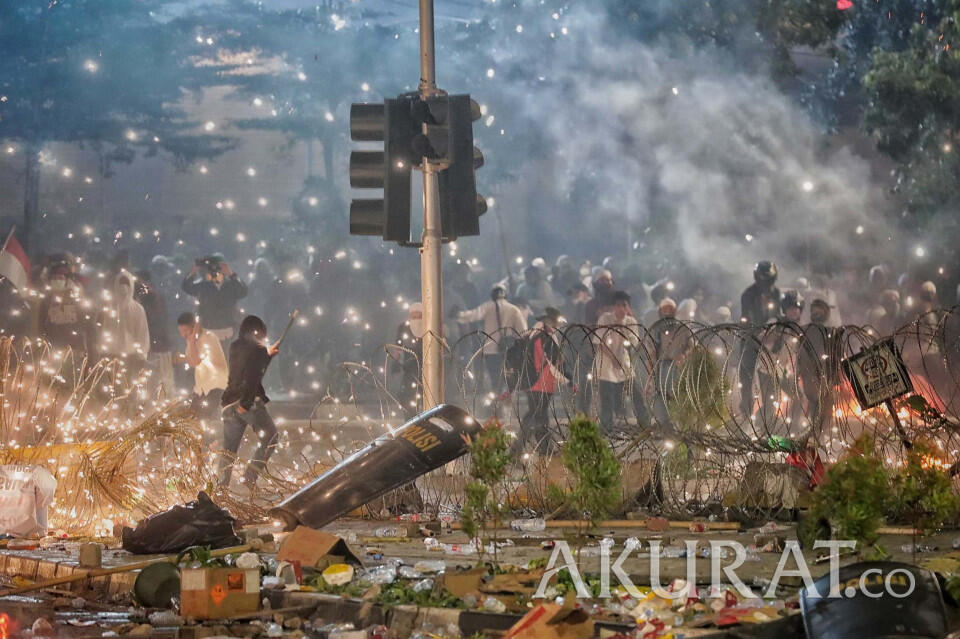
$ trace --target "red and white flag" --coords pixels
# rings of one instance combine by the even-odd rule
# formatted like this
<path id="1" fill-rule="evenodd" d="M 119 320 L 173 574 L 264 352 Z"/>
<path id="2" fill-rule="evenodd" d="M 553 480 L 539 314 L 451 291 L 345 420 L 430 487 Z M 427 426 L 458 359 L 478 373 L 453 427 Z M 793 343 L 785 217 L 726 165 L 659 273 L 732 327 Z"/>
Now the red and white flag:
<path id="1" fill-rule="evenodd" d="M 30 263 L 24 250 L 11 231 L 9 236 L 0 254 L 0 277 L 5 277 L 19 290 L 25 289 L 29 283 Z"/>

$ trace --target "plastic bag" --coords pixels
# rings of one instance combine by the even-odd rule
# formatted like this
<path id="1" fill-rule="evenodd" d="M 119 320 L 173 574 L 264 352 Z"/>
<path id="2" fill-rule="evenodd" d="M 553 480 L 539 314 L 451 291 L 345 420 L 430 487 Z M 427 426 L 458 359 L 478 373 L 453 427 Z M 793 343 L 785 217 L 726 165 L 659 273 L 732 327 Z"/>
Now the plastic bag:
<path id="1" fill-rule="evenodd" d="M 163 512 L 152 515 L 140 521 L 135 530 L 125 526 L 122 531 L 122 548 L 134 554 L 165 554 L 179 552 L 192 546 L 209 546 L 214 549 L 238 545 L 242 542 L 235 533 L 236 520 L 229 512 L 216 505 L 205 492 L 199 492 L 196 500 L 184 505 L 177 505 Z"/>

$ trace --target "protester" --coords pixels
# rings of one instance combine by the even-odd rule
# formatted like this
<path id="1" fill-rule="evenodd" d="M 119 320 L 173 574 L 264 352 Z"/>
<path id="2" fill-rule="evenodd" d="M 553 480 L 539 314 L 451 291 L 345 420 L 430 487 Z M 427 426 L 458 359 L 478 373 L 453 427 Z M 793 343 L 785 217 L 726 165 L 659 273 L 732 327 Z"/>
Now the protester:
<path id="1" fill-rule="evenodd" d="M 526 298 L 535 314 L 544 313 L 547 306 L 554 307 L 559 303 L 550 284 L 544 276 L 540 266 L 532 264 L 523 270 L 524 280 L 517 290 L 517 297 Z"/>
<path id="2" fill-rule="evenodd" d="M 151 342 L 148 322 L 143 306 L 134 299 L 134 276 L 122 270 L 116 277 L 110 303 L 101 322 L 103 327 L 103 350 L 110 355 L 132 358 L 145 363 Z"/>
<path id="3" fill-rule="evenodd" d="M 512 447 L 513 454 L 519 453 L 529 442 L 533 442 L 537 452 L 543 456 L 549 453 L 552 442 L 548 426 L 550 405 L 559 385 L 568 383 L 568 376 L 562 372 L 562 351 L 559 339 L 558 328 L 563 321 L 559 310 L 553 307 L 548 307 L 531 330 L 528 347 L 533 349 L 533 383 L 526 392 L 527 404 L 527 411 L 520 420 L 520 435 Z"/>
<path id="4" fill-rule="evenodd" d="M 630 295 L 623 291 L 615 291 L 612 295 L 612 310 L 601 315 L 598 320 L 598 329 L 593 335 L 594 352 L 593 375 L 599 385 L 600 425 L 607 434 L 615 431 L 614 416 L 626 417 L 624 410 L 624 397 L 627 389 L 632 387 L 633 365 L 630 352 L 639 345 L 641 328 L 633 313 Z"/>
<path id="5" fill-rule="evenodd" d="M 584 311 L 585 323 L 590 326 L 596 326 L 600 316 L 611 309 L 613 303 L 612 298 L 614 290 L 614 281 L 612 275 L 608 270 L 601 268 L 593 278 L 592 282 L 595 296 L 586 303 Z"/>
<path id="6" fill-rule="evenodd" d="M 204 414 L 219 414 L 222 395 L 228 384 L 229 370 L 227 361 L 220 343 L 213 333 L 205 329 L 195 315 L 190 312 L 184 312 L 177 319 L 178 330 L 185 343 L 183 358 L 187 366 L 193 369 L 194 377 L 193 394 L 192 398 L 195 409 Z"/>
<path id="7" fill-rule="evenodd" d="M 217 254 L 196 260 L 188 275 L 184 279 L 182 285 L 184 292 L 196 298 L 198 303 L 198 315 L 204 327 L 214 333 L 223 344 L 234 335 L 234 328 L 238 312 L 237 305 L 238 301 L 247 295 L 247 287 L 223 258 Z"/>
<path id="8" fill-rule="evenodd" d="M 490 390 L 495 393 L 500 393 L 502 385 L 503 354 L 512 341 L 527 332 L 527 323 L 520 309 L 507 301 L 504 287 L 497 285 L 492 288 L 489 300 L 473 309 L 460 312 L 457 317 L 460 322 L 483 322 L 481 338 L 483 342 L 481 353 L 490 382 Z"/>
<path id="9" fill-rule="evenodd" d="M 84 354 L 95 354 L 97 345 L 96 333 L 90 305 L 85 303 L 82 284 L 75 278 L 70 263 L 66 261 L 58 261 L 50 266 L 47 276 L 47 291 L 39 306 L 38 313 L 38 325 L 40 336 L 55 349 L 72 349 L 76 357 L 82 358 Z"/>
<path id="10" fill-rule="evenodd" d="M 739 366 L 740 400 L 740 413 L 746 419 L 752 419 L 755 400 L 753 386 L 760 349 L 760 342 L 756 339 L 763 325 L 776 319 L 779 311 L 780 291 L 775 285 L 778 273 L 776 265 L 770 261 L 760 261 L 755 265 L 753 274 L 754 282 L 741 295 L 741 323 L 747 330 L 743 344 Z M 759 372 L 761 402 L 765 412 L 769 411 L 770 404 L 774 401 L 771 396 L 774 389 L 773 379 L 767 371 Z"/>
<path id="11" fill-rule="evenodd" d="M 175 395 L 173 365 L 170 337 L 167 324 L 168 316 L 165 301 L 162 296 L 153 286 L 151 272 L 142 269 L 138 274 L 135 286 L 134 298 L 144 308 L 150 339 L 148 362 L 152 370 L 150 387 L 154 393 L 161 390 L 168 399 Z"/>
<path id="12" fill-rule="evenodd" d="M 221 399 L 224 434 L 224 447 L 219 466 L 219 485 L 224 488 L 230 484 L 232 469 L 232 461 L 236 458 L 246 426 L 250 426 L 259 438 L 259 446 L 246 470 L 243 481 L 246 486 L 252 490 L 274 451 L 279 438 L 277 429 L 266 405 L 269 401 L 262 384 L 262 379 L 271 360 L 280 351 L 277 342 L 268 347 L 263 343 L 267 335 L 267 327 L 259 317 L 250 315 L 244 318 L 240 325 L 238 338 L 230 345 L 228 382 Z"/>
<path id="13" fill-rule="evenodd" d="M 687 324 L 676 318 L 677 304 L 672 298 L 664 297 L 658 306 L 660 318 L 650 329 L 650 336 L 653 342 L 653 352 L 655 359 L 653 374 L 653 387 L 654 397 L 652 413 L 654 418 L 665 434 L 674 435 L 679 431 L 670 413 L 669 404 L 676 394 L 677 377 L 681 366 L 693 347 L 695 341 L 693 333 Z"/>

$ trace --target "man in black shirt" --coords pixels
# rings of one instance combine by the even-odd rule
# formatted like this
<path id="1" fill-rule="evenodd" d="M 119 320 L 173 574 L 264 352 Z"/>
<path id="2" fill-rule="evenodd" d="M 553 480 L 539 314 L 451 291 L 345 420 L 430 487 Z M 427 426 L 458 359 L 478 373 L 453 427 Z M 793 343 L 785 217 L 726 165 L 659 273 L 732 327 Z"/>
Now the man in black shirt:
<path id="1" fill-rule="evenodd" d="M 221 401 L 224 430 L 224 450 L 219 463 L 219 486 L 227 486 L 230 482 L 232 471 L 232 461 L 239 449 L 245 429 L 249 425 L 259 437 L 260 444 L 244 475 L 244 483 L 252 488 L 274 450 L 279 438 L 277 429 L 266 407 L 269 400 L 262 385 L 262 379 L 271 360 L 278 352 L 278 343 L 268 347 L 263 344 L 267 331 L 265 324 L 259 317 L 251 315 L 244 318 L 240 325 L 238 338 L 230 345 L 228 360 L 229 373 L 227 387 L 223 393 Z"/>
<path id="2" fill-rule="evenodd" d="M 247 295 L 247 286 L 219 255 L 214 255 L 198 259 L 182 283 L 182 288 L 185 293 L 196 298 L 198 303 L 197 313 L 204 328 L 214 333 L 224 346 L 233 335 L 233 329 L 236 321 L 238 301 Z"/>

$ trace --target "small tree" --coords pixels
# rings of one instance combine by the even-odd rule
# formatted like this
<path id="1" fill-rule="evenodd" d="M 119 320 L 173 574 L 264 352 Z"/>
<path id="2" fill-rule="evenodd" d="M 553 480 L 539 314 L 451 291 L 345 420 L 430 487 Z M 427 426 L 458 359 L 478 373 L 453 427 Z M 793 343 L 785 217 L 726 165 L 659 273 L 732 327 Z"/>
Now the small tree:
<path id="1" fill-rule="evenodd" d="M 597 423 L 580 414 L 569 422 L 569 438 L 562 450 L 562 459 L 572 481 L 572 488 L 568 495 L 569 502 L 581 520 L 589 522 L 591 528 L 595 528 L 613 512 L 620 502 L 622 489 L 620 465 L 610 445 L 600 431 Z M 583 542 L 585 530 L 581 523 L 578 527 L 578 561 Z"/>
<path id="2" fill-rule="evenodd" d="M 506 470 L 510 460 L 509 447 L 506 434 L 498 420 L 494 419 L 487 422 L 479 434 L 470 444 L 471 462 L 471 477 L 475 480 L 468 483 L 466 487 L 466 501 L 462 514 L 463 529 L 472 540 L 482 533 L 481 544 L 490 538 L 493 542 L 493 560 L 497 564 L 497 530 L 507 510 L 506 488 L 505 484 Z M 492 536 L 488 534 L 492 530 Z"/>
<path id="3" fill-rule="evenodd" d="M 954 493 L 951 480 L 946 470 L 950 466 L 942 458 L 936 449 L 924 444 L 915 444 L 907 455 L 907 462 L 893 478 L 892 503 L 894 516 L 905 520 L 915 531 L 919 530 L 923 534 L 931 534 L 941 528 L 949 520 L 956 515 L 959 506 L 957 497 Z M 916 533 L 913 532 L 912 554 L 915 562 L 916 542 Z"/>
<path id="4" fill-rule="evenodd" d="M 811 524 L 807 526 L 803 537 L 808 546 L 825 534 L 835 539 L 857 540 L 860 553 L 866 547 L 873 546 L 874 552 L 882 556 L 886 553 L 876 544 L 879 528 L 883 522 L 885 509 L 890 499 L 890 478 L 875 450 L 873 439 L 867 435 L 857 440 L 849 452 L 826 472 L 823 482 L 814 493 L 810 512 Z"/>

